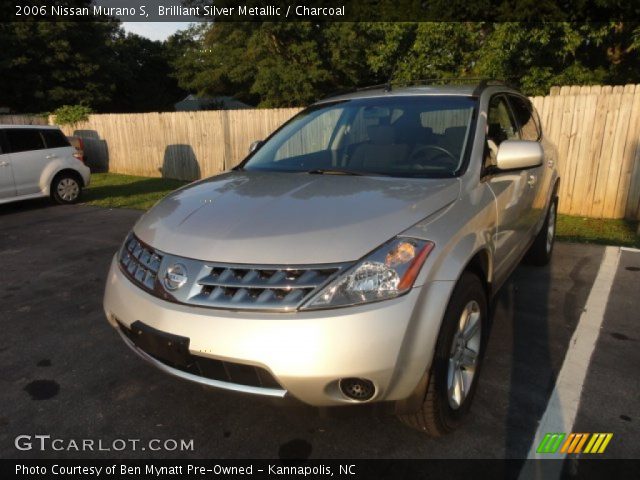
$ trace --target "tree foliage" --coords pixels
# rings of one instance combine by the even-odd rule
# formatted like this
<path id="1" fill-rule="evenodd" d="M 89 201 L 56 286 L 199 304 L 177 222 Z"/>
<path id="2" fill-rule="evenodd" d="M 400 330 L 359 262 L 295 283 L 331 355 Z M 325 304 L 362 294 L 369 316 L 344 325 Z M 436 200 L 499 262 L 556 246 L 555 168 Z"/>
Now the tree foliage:
<path id="1" fill-rule="evenodd" d="M 177 81 L 172 75 L 173 70 L 169 63 L 170 53 L 165 43 L 151 40 L 131 33 L 125 34 L 121 29 L 113 40 L 113 69 L 110 73 L 115 80 L 115 88 L 108 109 L 117 112 L 143 112 L 172 110 L 174 104 L 184 96 L 185 92 L 178 87 Z"/>
<path id="2" fill-rule="evenodd" d="M 527 23 L 517 22 L 491 23 L 482 22 L 378 23 L 266 23 L 219 23 L 202 25 L 179 39 L 184 48 L 173 64 L 181 87 L 205 95 L 232 95 L 242 100 L 266 107 L 303 105 L 332 91 L 392 81 L 414 82 L 426 79 L 450 79 L 454 77 L 485 77 L 502 79 L 521 88 L 528 94 L 545 94 L 551 85 L 640 82 L 640 30 L 637 24 L 620 22 L 586 23 L 552 22 Z"/>
<path id="3" fill-rule="evenodd" d="M 185 94 L 177 85 L 177 81 L 172 75 L 166 46 L 161 42 L 154 42 L 135 35 L 126 35 L 116 20 L 107 22 L 54 22 L 40 21 L 0 23 L 0 74 L 3 82 L 0 91 L 0 107 L 9 107 L 12 111 L 33 113 L 53 110 L 63 105 L 83 105 L 102 112 L 164 110 L 169 108 Z M 75 3 L 81 4 L 85 0 L 79 0 Z"/>
<path id="4" fill-rule="evenodd" d="M 21 112 L 51 111 L 63 104 L 84 104 L 99 108 L 108 104 L 115 89 L 112 73 L 110 45 L 111 39 L 118 26 L 111 23 L 17 22 L 0 24 L 0 69 L 3 87 L 0 91 L 0 104 Z"/>
<path id="5" fill-rule="evenodd" d="M 20 112 L 51 111 L 63 105 L 84 105 L 98 112 L 138 112 L 168 110 L 188 92 L 208 96 L 232 96 L 247 103 L 264 107 L 300 106 L 336 91 L 390 82 L 409 83 L 429 79 L 450 79 L 460 77 L 488 77 L 506 80 L 529 94 L 545 94 L 551 85 L 574 84 L 619 84 L 640 82 L 640 25 L 628 22 L 575 23 L 566 22 L 504 23 L 470 22 L 360 22 L 199 23 L 174 35 L 164 42 L 156 42 L 124 32 L 118 22 L 39 22 L 0 23 L 0 71 L 3 87 L 0 91 L 0 106 Z M 72 0 L 82 5 L 90 0 Z"/>

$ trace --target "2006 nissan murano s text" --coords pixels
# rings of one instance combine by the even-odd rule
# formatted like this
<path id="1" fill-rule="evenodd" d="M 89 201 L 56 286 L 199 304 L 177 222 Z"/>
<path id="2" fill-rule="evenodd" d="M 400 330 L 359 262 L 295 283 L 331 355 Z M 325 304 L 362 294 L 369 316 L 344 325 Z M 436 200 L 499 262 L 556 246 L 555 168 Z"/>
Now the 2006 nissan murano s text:
<path id="1" fill-rule="evenodd" d="M 454 430 L 467 415 L 478 382 L 488 331 L 488 308 L 491 298 L 524 256 L 538 266 L 548 263 L 553 249 L 559 180 L 555 167 L 556 151 L 544 137 L 537 113 L 527 98 L 505 86 L 484 82 L 474 86 L 428 86 L 370 89 L 326 99 L 302 111 L 263 142 L 255 142 L 248 157 L 234 170 L 190 184 L 172 193 L 139 219 L 112 262 L 103 303 L 109 322 L 136 353 L 165 372 L 198 383 L 229 390 L 278 397 L 290 396 L 313 406 L 331 406 L 384 401 L 405 423 L 436 436 Z"/>

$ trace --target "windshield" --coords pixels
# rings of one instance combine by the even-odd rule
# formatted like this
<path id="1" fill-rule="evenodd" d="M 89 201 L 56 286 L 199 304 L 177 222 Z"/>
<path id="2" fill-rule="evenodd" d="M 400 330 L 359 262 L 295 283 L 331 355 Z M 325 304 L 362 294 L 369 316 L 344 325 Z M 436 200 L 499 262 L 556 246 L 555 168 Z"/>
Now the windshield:
<path id="1" fill-rule="evenodd" d="M 463 169 L 466 146 L 469 140 L 476 99 L 470 96 L 394 96 L 331 102 L 313 106 L 301 112 L 263 144 L 242 167 L 247 170 L 363 174 L 417 177 L 443 177 L 455 176 Z"/>

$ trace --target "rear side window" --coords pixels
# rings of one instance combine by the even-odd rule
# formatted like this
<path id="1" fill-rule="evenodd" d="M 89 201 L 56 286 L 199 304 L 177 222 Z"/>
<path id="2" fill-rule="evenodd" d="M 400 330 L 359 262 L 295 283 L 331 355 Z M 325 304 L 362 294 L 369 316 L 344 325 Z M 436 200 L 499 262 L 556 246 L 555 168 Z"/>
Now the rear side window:
<path id="1" fill-rule="evenodd" d="M 15 153 L 19 152 L 44 149 L 45 147 L 42 137 L 37 129 L 7 129 L 5 133 L 10 153 Z"/>
<path id="2" fill-rule="evenodd" d="M 513 111 L 521 131 L 522 140 L 538 141 L 540 137 L 540 131 L 537 116 L 533 107 L 529 101 L 521 97 L 510 95 L 509 98 Z"/>
<path id="3" fill-rule="evenodd" d="M 65 135 L 59 130 L 55 129 L 44 129 L 40 131 L 44 139 L 47 148 L 54 148 L 67 147 L 71 145 Z"/>

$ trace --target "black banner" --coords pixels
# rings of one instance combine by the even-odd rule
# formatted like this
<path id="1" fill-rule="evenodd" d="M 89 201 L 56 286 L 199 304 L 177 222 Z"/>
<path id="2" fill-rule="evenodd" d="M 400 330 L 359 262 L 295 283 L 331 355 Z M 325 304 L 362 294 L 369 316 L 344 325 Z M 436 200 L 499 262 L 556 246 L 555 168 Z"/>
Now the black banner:
<path id="1" fill-rule="evenodd" d="M 640 2 L 616 0 L 360 0 L 309 0 L 305 1 L 287 0 L 108 0 L 17 0 L 4 3 L 0 11 L 2 22 L 40 21 L 109 21 L 114 18 L 130 22 L 200 22 L 207 21 L 230 22 L 293 21 L 370 22 L 433 21 L 457 22 L 470 21 L 510 22 L 514 21 L 531 22 L 558 22 L 562 21 L 579 22 L 640 21 Z"/>
<path id="2" fill-rule="evenodd" d="M 640 460 L 616 460 L 567 458 L 566 460 L 459 460 L 306 460 L 302 461 L 264 460 L 127 460 L 123 461 L 103 460 L 0 460 L 0 475 L 4 478 L 103 478 L 161 479 L 180 478 L 196 479 L 215 478 L 240 478 L 263 479 L 286 478 L 326 478 L 359 480 L 394 479 L 458 479 L 483 478 L 492 479 L 541 478 L 578 478 L 582 479 L 613 478 L 631 478 L 640 466 Z"/>

